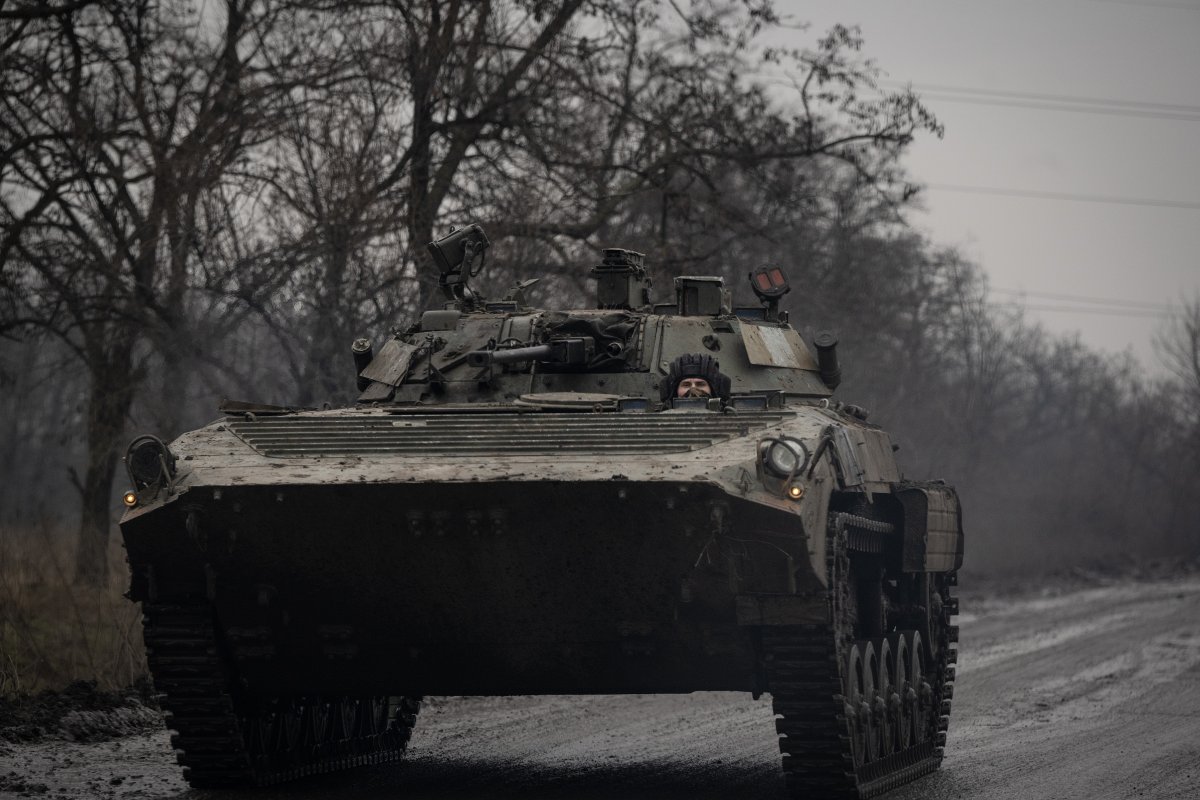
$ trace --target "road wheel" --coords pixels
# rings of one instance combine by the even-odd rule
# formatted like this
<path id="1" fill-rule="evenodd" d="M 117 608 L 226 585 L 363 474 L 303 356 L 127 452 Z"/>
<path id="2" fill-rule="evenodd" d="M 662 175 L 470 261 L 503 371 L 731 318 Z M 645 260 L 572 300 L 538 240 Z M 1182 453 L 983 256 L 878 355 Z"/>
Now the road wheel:
<path id="1" fill-rule="evenodd" d="M 896 750 L 906 750 L 913 742 L 913 717 L 916 695 L 911 682 L 911 657 L 910 634 L 904 633 L 896 633 L 888 637 L 893 668 L 891 688 L 892 692 L 889 703 Z"/>
<path id="2" fill-rule="evenodd" d="M 880 757 L 889 755 L 895 751 L 895 734 L 893 708 L 893 697 L 895 690 L 895 673 L 894 654 L 888 639 L 882 638 L 871 641 L 875 654 L 876 668 L 873 672 L 875 680 L 875 698 L 873 702 L 872 723 L 878 733 Z M 898 706 L 898 695 L 894 702 Z"/>
<path id="3" fill-rule="evenodd" d="M 921 632 L 913 631 L 910 656 L 911 672 L 911 683 L 913 688 L 912 707 L 912 730 L 914 742 L 921 743 L 927 741 L 932 737 L 932 727 L 934 718 L 933 707 L 934 700 L 933 689 L 928 680 L 926 648 Z"/>

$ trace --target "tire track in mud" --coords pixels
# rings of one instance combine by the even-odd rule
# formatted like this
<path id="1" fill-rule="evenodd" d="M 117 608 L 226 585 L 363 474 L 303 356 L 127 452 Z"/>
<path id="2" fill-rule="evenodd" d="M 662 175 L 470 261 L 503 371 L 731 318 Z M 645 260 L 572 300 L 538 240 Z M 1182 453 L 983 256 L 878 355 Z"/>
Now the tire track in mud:
<path id="1" fill-rule="evenodd" d="M 511 709 L 498 715 L 481 700 L 463 700 L 448 704 L 446 716 L 427 721 L 424 738 L 415 737 L 408 762 L 400 767 L 398 778 L 418 797 L 444 798 L 475 797 L 569 797 L 676 798 L 723 797 L 751 788 L 765 797 L 783 797 L 770 702 L 730 693 L 700 693 L 688 696 L 608 696 L 588 699 L 582 712 L 570 698 L 560 706 L 560 698 L 512 698 Z M 464 736 L 460 730 L 471 728 L 476 715 L 490 720 Z M 456 752 L 447 746 L 454 742 L 470 743 L 470 750 Z M 478 712 L 465 713 L 463 706 L 482 705 Z M 544 713 L 546 701 L 553 707 L 550 714 Z"/>
<path id="2" fill-rule="evenodd" d="M 1049 598 L 984 602 L 975 617 L 963 620 L 959 676 L 946 760 L 940 773 L 890 795 L 896 798 L 978 798 L 1044 797 L 1124 800 L 1133 797 L 1189 800 L 1200 796 L 1200 582 L 1192 580 L 1100 588 Z"/>

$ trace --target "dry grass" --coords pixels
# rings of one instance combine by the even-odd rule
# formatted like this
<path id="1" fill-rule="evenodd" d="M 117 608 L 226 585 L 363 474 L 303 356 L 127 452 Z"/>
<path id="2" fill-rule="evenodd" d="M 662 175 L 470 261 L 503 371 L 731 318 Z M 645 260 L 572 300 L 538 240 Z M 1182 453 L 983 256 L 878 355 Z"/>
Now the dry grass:
<path id="1" fill-rule="evenodd" d="M 37 692 L 46 689 L 61 689 L 76 680 L 95 681 L 100 689 L 116 689 L 130 685 L 147 671 L 141 635 L 140 608 L 122 597 L 129 581 L 118 532 L 114 531 L 110 544 L 111 578 L 106 586 L 86 587 L 73 584 L 74 538 L 70 530 L 43 525 L 16 530 L 0 530 L 0 695 Z"/>

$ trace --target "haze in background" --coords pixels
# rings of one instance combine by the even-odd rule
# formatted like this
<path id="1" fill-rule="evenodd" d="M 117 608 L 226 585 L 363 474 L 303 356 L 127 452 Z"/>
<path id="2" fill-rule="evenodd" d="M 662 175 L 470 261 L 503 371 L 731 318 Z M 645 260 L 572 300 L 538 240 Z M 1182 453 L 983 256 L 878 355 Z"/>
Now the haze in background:
<path id="1" fill-rule="evenodd" d="M 944 140 L 920 136 L 905 159 L 914 181 L 923 184 L 926 211 L 911 218 L 938 243 L 957 245 L 989 273 L 993 303 L 1024 305 L 1029 318 L 1060 334 L 1078 333 L 1086 344 L 1107 352 L 1130 351 L 1155 374 L 1163 371 L 1151 342 L 1170 306 L 1200 290 L 1200 2 L 1145 2 L 1110 0 L 967 2 L 782 1 L 779 12 L 813 25 L 803 41 L 837 23 L 861 25 L 867 54 L 890 75 L 890 89 L 910 82 L 947 128 Z"/>

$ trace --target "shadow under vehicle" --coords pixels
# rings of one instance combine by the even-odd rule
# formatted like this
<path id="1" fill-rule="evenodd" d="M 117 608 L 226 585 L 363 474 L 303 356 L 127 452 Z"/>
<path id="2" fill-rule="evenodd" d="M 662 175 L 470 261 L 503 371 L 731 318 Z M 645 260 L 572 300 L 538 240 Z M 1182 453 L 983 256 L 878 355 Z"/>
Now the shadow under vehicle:
<path id="1" fill-rule="evenodd" d="M 935 769 L 941 762 L 952 696 L 957 637 L 954 587 L 964 548 L 958 497 L 945 483 L 904 480 L 888 433 L 866 421 L 866 411 L 831 398 L 840 374 L 833 335 L 819 332 L 811 350 L 777 307 L 788 281 L 776 266 L 749 274 L 760 306 L 733 309 L 720 278 L 679 277 L 673 302 L 654 305 L 641 254 L 610 249 L 592 273 L 598 284 L 595 309 L 531 309 L 521 283 L 500 300 L 486 300 L 467 285 L 489 242 L 474 224 L 431 245 L 448 301 L 378 347 L 363 339 L 353 344 L 361 397 L 354 408 L 318 411 L 226 402 L 223 418 L 166 444 L 150 435 L 136 438 L 125 457 L 132 483 L 122 527 L 132 574 L 131 598 L 144 604 L 149 662 L 187 779 L 195 786 L 252 786 L 401 757 L 424 695 L 655 693 L 730 690 L 772 695 L 787 782 L 794 797 L 871 796 Z M 688 361 L 720 366 L 712 397 L 674 397 L 675 366 Z"/>

